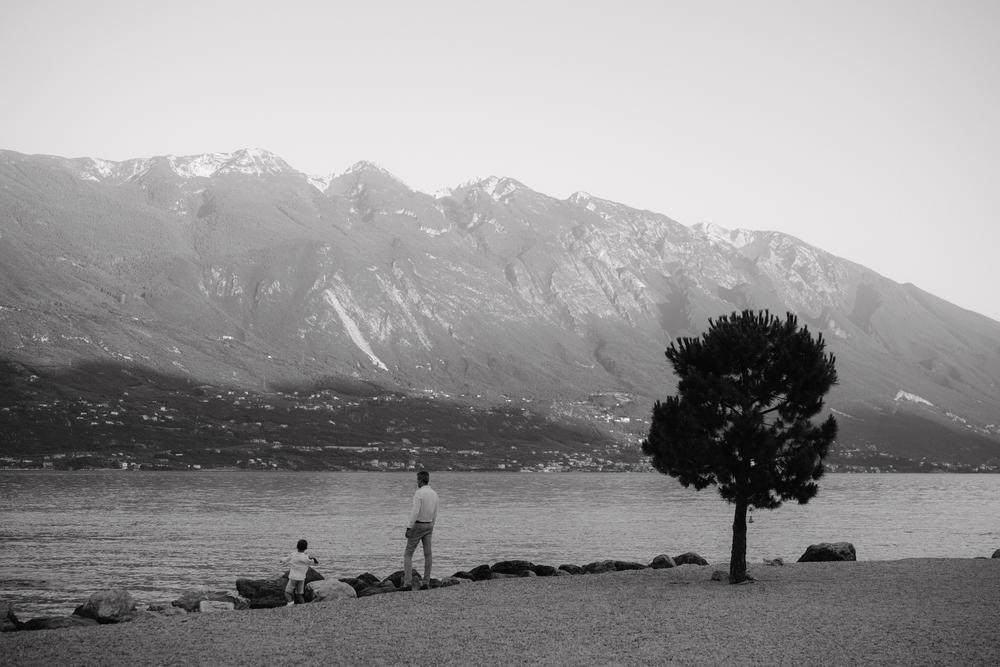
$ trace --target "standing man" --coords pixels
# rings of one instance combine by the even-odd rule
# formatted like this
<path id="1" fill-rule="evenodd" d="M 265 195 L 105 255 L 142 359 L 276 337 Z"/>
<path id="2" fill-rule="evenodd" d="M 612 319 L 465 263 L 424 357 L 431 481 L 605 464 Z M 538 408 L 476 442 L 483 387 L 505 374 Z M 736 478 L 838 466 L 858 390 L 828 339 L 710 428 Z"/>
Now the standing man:
<path id="1" fill-rule="evenodd" d="M 422 470 L 417 473 L 417 489 L 413 496 L 413 502 L 405 533 L 407 543 L 404 553 L 404 575 L 403 590 L 412 590 L 412 556 L 418 544 L 423 541 L 424 565 L 424 576 L 421 588 L 425 590 L 429 586 L 432 564 L 432 543 L 431 539 L 438 508 L 438 495 L 429 485 L 429 475 L 427 471 Z"/>

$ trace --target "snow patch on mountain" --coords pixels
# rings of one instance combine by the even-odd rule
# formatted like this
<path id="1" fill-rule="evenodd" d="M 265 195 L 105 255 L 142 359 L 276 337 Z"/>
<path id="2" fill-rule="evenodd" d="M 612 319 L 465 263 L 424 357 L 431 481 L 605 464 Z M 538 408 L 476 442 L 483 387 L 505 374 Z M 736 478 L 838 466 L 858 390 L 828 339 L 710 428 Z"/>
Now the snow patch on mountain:
<path id="1" fill-rule="evenodd" d="M 525 185 L 512 178 L 491 175 L 486 177 L 479 177 L 465 182 L 458 186 L 454 191 L 465 189 L 474 189 L 484 192 L 491 197 L 494 201 L 499 202 L 509 197 L 519 190 L 527 189 Z"/>
<path id="2" fill-rule="evenodd" d="M 169 155 L 165 158 L 171 170 L 181 178 L 208 178 L 223 174 L 239 174 L 259 177 L 293 171 L 281 158 L 266 150 L 258 148 L 244 148 L 231 153 L 216 152 L 196 155 L 179 156 Z"/>
<path id="3" fill-rule="evenodd" d="M 365 160 L 362 160 L 355 163 L 346 170 L 345 170 L 344 174 L 349 174 L 361 172 L 372 171 L 394 177 L 391 173 L 380 165 L 374 162 Z"/>
<path id="4" fill-rule="evenodd" d="M 323 291 L 323 298 L 336 312 L 353 343 L 367 356 L 374 365 L 384 371 L 388 371 L 388 367 L 377 357 L 366 338 L 365 338 L 357 324 L 344 307 L 332 289 L 327 289 Z"/>
<path id="5" fill-rule="evenodd" d="M 894 402 L 906 401 L 921 405 L 933 407 L 933 403 L 915 394 L 901 390 L 899 390 L 894 398 Z"/>
<path id="6" fill-rule="evenodd" d="M 392 181 L 408 190 L 412 190 L 404 181 L 388 170 L 374 162 L 364 160 L 355 163 L 344 172 L 341 176 L 358 175 L 369 173 L 379 175 Z"/>
<path id="7" fill-rule="evenodd" d="M 702 234 L 708 238 L 710 242 L 719 243 L 737 248 L 741 248 L 752 242 L 756 237 L 754 233 L 750 231 L 741 229 L 735 229 L 731 230 L 722 226 L 712 223 L 697 223 L 691 226 L 693 230 Z"/>
<path id="8" fill-rule="evenodd" d="M 279 174 L 292 169 L 281 158 L 266 150 L 257 148 L 247 148 L 239 150 L 232 154 L 222 167 L 214 173 L 219 174 L 228 174 L 235 173 L 256 176 Z"/>
<path id="9" fill-rule="evenodd" d="M 328 188 L 335 176 L 331 174 L 327 176 L 321 176 L 307 175 L 307 181 L 321 192 L 325 192 Z"/>
<path id="10" fill-rule="evenodd" d="M 99 182 L 104 180 L 113 175 L 116 171 L 118 163 L 113 162 L 97 158 L 87 158 L 79 176 L 84 179 Z"/>
<path id="11" fill-rule="evenodd" d="M 222 168 L 231 157 L 228 153 L 209 153 L 200 155 L 182 156 L 167 156 L 166 159 L 174 173 L 184 178 L 193 178 L 197 177 L 206 178 L 211 177 Z"/>

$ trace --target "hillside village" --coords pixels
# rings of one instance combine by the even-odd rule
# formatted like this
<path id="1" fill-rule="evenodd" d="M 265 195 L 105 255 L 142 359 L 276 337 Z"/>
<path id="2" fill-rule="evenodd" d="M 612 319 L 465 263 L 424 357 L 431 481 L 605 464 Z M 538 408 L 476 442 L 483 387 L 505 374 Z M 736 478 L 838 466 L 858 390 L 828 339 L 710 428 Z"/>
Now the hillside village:
<path id="1" fill-rule="evenodd" d="M 622 471 L 643 469 L 636 440 L 612 432 L 632 426 L 631 419 L 605 407 L 601 418 L 610 428 L 604 434 L 582 423 L 577 433 L 547 419 L 532 401 L 507 399 L 502 407 L 487 407 L 437 394 L 414 397 L 392 394 L 362 397 L 341 396 L 332 392 L 256 394 L 249 391 L 200 386 L 192 392 L 178 391 L 151 397 L 148 391 L 124 391 L 114 400 L 52 398 L 0 408 L 0 466 L 9 468 L 236 469 L 261 470 L 407 470 L 425 466 L 440 470 L 587 471 Z M 559 410 L 570 413 L 588 409 L 581 405 L 567 405 Z"/>
<path id="2" fill-rule="evenodd" d="M 536 472 L 637 472 L 653 470 L 638 447 L 648 427 L 648 418 L 635 416 L 637 409 L 624 394 L 594 395 L 587 401 L 541 404 L 525 399 L 506 399 L 503 406 L 484 407 L 468 397 L 453 397 L 435 392 L 416 397 L 397 394 L 346 397 L 326 390 L 307 394 L 276 392 L 263 394 L 206 385 L 154 395 L 145 388 L 123 392 L 114 400 L 95 400 L 82 395 L 8 405 L 0 408 L 0 467 L 46 469 L 114 468 L 132 470 L 337 470 L 404 471 L 424 467 L 440 470 L 486 470 Z M 924 459 L 916 461 L 884 453 L 871 443 L 861 447 L 835 448 L 826 462 L 830 472 L 1000 472 L 1000 466 L 955 464 Z M 567 431 L 564 422 L 580 419 L 579 431 Z M 605 424 L 601 431 L 583 422 Z"/>

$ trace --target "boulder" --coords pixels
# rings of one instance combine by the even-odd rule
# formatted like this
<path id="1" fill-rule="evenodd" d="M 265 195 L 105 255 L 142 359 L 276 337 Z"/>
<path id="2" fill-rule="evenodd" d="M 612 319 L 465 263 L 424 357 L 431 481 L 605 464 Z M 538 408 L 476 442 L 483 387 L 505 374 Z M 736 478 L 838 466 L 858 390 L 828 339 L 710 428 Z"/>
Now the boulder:
<path id="1" fill-rule="evenodd" d="M 342 578 L 339 581 L 352 587 L 355 592 L 357 597 L 364 597 L 366 590 L 379 587 L 383 583 L 376 578 L 374 582 L 370 582 L 367 578 L 363 580 L 359 578 Z M 395 585 L 390 581 L 388 585 L 395 589 Z M 369 592 L 368 595 L 373 594 L 373 592 Z M 376 592 L 385 592 L 384 590 Z"/>
<path id="2" fill-rule="evenodd" d="M 354 588 L 348 584 L 340 581 L 332 580 L 322 580 L 308 584 L 307 587 L 312 589 L 312 597 L 314 602 L 332 601 L 337 599 L 356 598 L 357 594 Z"/>
<path id="3" fill-rule="evenodd" d="M 690 564 L 702 566 L 708 565 L 708 562 L 701 556 L 694 552 L 687 552 L 674 557 L 674 561 L 677 566 Z"/>
<path id="4" fill-rule="evenodd" d="M 312 582 L 322 580 L 324 579 L 323 575 L 318 572 L 311 567 L 309 567 L 306 574 L 305 583 L 307 585 Z M 287 581 L 288 576 L 288 572 L 286 571 L 282 578 Z"/>
<path id="5" fill-rule="evenodd" d="M 514 574 L 519 575 L 525 571 L 532 571 L 535 566 L 530 561 L 522 560 L 507 560 L 496 563 L 490 568 L 493 573 L 506 574 Z"/>
<path id="6" fill-rule="evenodd" d="M 647 569 L 646 565 L 637 562 L 617 560 L 612 560 L 612 565 L 615 571 L 638 570 Z"/>
<path id="7" fill-rule="evenodd" d="M 857 561 L 854 545 L 848 542 L 837 542 L 835 543 L 822 543 L 811 545 L 807 548 L 806 552 L 798 559 L 798 562 Z"/>
<path id="8" fill-rule="evenodd" d="M 996 549 L 998 550 L 994 551 L 991 557 L 992 558 L 1000 558 L 1000 549 Z"/>
<path id="9" fill-rule="evenodd" d="M 589 563 L 583 567 L 583 572 L 587 574 L 597 574 L 615 571 L 614 561 L 610 560 L 605 560 L 601 561 L 597 561 Z"/>
<path id="10" fill-rule="evenodd" d="M 439 581 L 439 587 L 446 587 L 463 584 L 471 583 L 473 579 L 469 578 L 464 578 L 458 577 L 452 576 L 454 577 L 447 577 Z"/>
<path id="11" fill-rule="evenodd" d="M 201 600 L 199 603 L 198 611 L 202 613 L 215 613 L 234 610 L 235 606 L 233 602 L 220 600 Z"/>
<path id="12" fill-rule="evenodd" d="M 584 574 L 584 568 L 580 566 L 573 564 L 562 564 L 556 569 L 569 573 L 567 574 L 575 575 Z"/>
<path id="13" fill-rule="evenodd" d="M 660 554 L 653 559 L 649 567 L 655 569 L 659 569 L 672 568 L 676 566 L 674 559 L 668 555 L 664 554 Z"/>
<path id="14" fill-rule="evenodd" d="M 728 571 L 718 570 L 714 570 L 711 576 L 711 581 L 728 581 L 729 575 Z"/>
<path id="15" fill-rule="evenodd" d="M 20 623 L 15 614 L 12 602 L 0 600 L 0 632 L 16 631 L 19 629 Z"/>
<path id="16" fill-rule="evenodd" d="M 92 618 L 83 617 L 75 614 L 70 616 L 33 618 L 26 622 L 20 624 L 20 629 L 28 631 L 33 630 L 54 629 L 98 625 L 98 621 Z"/>
<path id="17" fill-rule="evenodd" d="M 473 580 L 478 581 L 487 580 L 492 578 L 492 571 L 489 565 L 484 564 L 476 567 L 469 571 L 472 576 Z"/>
<path id="18" fill-rule="evenodd" d="M 236 587 L 239 595 L 248 600 L 250 609 L 279 607 L 285 605 L 284 589 L 287 581 L 284 577 L 273 579 L 252 579 L 241 577 L 236 579 Z"/>
<path id="19" fill-rule="evenodd" d="M 452 578 L 462 579 L 471 581 L 475 579 L 473 575 L 469 572 L 465 571 L 458 571 L 452 575 Z"/>
<path id="20" fill-rule="evenodd" d="M 398 570 L 387 577 L 383 581 L 383 583 L 387 581 L 392 583 L 395 588 L 400 589 L 403 587 L 404 577 L 404 573 L 402 570 Z M 412 584 L 414 588 L 419 588 L 424 583 L 420 574 L 414 569 L 412 572 Z"/>
<path id="21" fill-rule="evenodd" d="M 381 582 L 381 579 L 375 575 L 369 572 L 361 573 L 357 578 L 358 580 L 365 583 L 369 585 L 375 585 Z"/>
<path id="22" fill-rule="evenodd" d="M 387 580 L 375 585 L 367 586 L 357 592 L 358 597 L 365 597 L 378 594 L 390 593 L 397 592 L 399 589 L 393 584 L 391 580 Z"/>
<path id="23" fill-rule="evenodd" d="M 99 591 L 91 595 L 86 602 L 75 609 L 74 615 L 91 619 L 103 624 L 123 622 L 131 619 L 136 614 L 136 602 L 128 592 L 122 589 L 110 589 L 112 590 Z"/>
<path id="24" fill-rule="evenodd" d="M 763 559 L 763 563 L 768 566 L 783 566 L 784 562 L 782 558 L 778 557 L 773 559 Z"/>
<path id="25" fill-rule="evenodd" d="M 555 567 L 547 565 L 536 565 L 533 570 L 536 575 L 541 577 L 552 576 L 556 576 L 558 571 Z"/>

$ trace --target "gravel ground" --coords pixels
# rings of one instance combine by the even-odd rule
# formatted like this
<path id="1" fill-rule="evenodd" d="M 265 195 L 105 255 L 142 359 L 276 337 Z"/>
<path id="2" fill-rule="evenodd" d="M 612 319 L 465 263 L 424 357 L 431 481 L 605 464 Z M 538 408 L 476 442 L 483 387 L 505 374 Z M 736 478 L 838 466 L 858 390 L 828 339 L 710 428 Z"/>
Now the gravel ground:
<path id="1" fill-rule="evenodd" d="M 909 559 L 897 561 L 787 564 L 783 567 L 751 566 L 755 582 L 736 586 L 709 580 L 714 567 L 683 566 L 670 569 L 472 583 L 447 588 L 285 608 L 159 618 L 118 625 L 0 634 L 0 662 L 13 665 L 254 665 L 295 663 L 307 665 L 421 664 L 450 665 L 723 665 L 1000 665 L 1000 559 Z"/>

